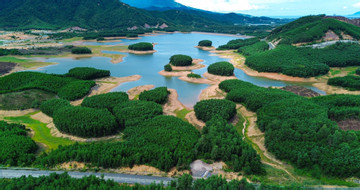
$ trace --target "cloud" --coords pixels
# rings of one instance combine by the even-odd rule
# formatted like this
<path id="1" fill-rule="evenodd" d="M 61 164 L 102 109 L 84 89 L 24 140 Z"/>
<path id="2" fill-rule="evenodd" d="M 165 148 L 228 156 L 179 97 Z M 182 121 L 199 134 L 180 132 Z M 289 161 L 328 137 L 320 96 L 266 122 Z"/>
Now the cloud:
<path id="1" fill-rule="evenodd" d="M 353 4 L 353 7 L 360 8 L 360 2 Z"/>
<path id="2" fill-rule="evenodd" d="M 258 9 L 262 7 L 255 4 L 251 4 L 248 0 L 176 0 L 176 2 L 195 8 L 197 8 L 210 11 L 221 12 L 236 12 L 240 11 Z"/>

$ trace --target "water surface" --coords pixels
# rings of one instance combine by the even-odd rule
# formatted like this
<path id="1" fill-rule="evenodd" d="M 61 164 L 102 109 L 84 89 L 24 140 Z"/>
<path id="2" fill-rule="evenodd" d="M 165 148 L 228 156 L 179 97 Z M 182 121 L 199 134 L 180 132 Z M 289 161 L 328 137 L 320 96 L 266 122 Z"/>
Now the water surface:
<path id="1" fill-rule="evenodd" d="M 105 53 L 122 54 L 126 55 L 123 62 L 114 65 L 109 61 L 112 59 L 105 57 L 95 57 L 78 59 L 64 58 L 52 58 L 45 60 L 48 62 L 56 62 L 60 64 L 48 66 L 38 69 L 41 72 L 61 74 L 67 73 L 68 70 L 75 67 L 94 67 L 100 69 L 110 70 L 112 76 L 119 77 L 123 77 L 133 75 L 142 75 L 141 79 L 137 81 L 125 83 L 114 89 L 113 91 L 126 91 L 134 87 L 153 84 L 157 87 L 164 86 L 177 90 L 181 102 L 187 106 L 192 107 L 198 100 L 201 91 L 210 85 L 204 84 L 196 84 L 187 82 L 180 80 L 176 77 L 165 77 L 158 74 L 159 71 L 163 70 L 163 66 L 169 62 L 169 58 L 175 54 L 183 54 L 188 55 L 196 59 L 204 59 L 203 64 L 207 67 L 194 71 L 194 73 L 201 74 L 206 73 L 208 65 L 220 61 L 229 61 L 229 59 L 221 58 L 218 56 L 210 56 L 211 53 L 195 48 L 199 41 L 207 39 L 213 41 L 214 46 L 218 46 L 224 44 L 233 39 L 237 39 L 237 36 L 228 36 L 194 33 L 175 33 L 169 34 L 151 36 L 147 36 L 134 40 L 125 39 L 120 42 L 86 42 L 87 45 L 110 45 L 131 44 L 139 42 L 143 42 L 158 43 L 155 47 L 156 53 L 148 55 L 138 55 L 108 51 L 102 51 Z M 299 85 L 295 83 L 290 83 L 258 77 L 247 76 L 241 69 L 235 69 L 235 76 L 242 80 L 250 82 L 256 85 L 266 87 L 271 86 L 280 87 L 294 84 Z M 323 92 L 308 84 L 299 84 L 323 94 Z"/>

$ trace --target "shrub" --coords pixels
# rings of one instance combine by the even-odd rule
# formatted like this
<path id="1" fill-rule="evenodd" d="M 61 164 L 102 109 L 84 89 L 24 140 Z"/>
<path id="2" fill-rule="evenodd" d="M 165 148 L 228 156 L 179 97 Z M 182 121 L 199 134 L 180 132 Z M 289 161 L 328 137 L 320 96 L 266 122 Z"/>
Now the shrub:
<path id="1" fill-rule="evenodd" d="M 83 80 L 90 80 L 99 78 L 108 77 L 110 76 L 110 71 L 108 70 L 102 70 L 94 68 L 88 67 L 75 67 L 77 68 L 70 69 L 68 73 L 64 75 L 71 77 Z"/>
<path id="2" fill-rule="evenodd" d="M 181 54 L 177 55 L 173 55 L 170 59 L 170 64 L 176 66 L 188 66 L 192 65 L 192 63 L 193 59 L 189 56 L 185 55 L 180 55 Z"/>
<path id="3" fill-rule="evenodd" d="M 71 106 L 70 102 L 66 100 L 62 99 L 50 99 L 50 100 L 43 102 L 40 107 L 40 110 L 47 115 L 51 117 L 53 117 L 53 115 L 55 111 L 60 109 L 64 107 Z"/>
<path id="4" fill-rule="evenodd" d="M 3 121 L 0 121 L 0 161 L 0 165 L 21 166 L 30 165 L 35 159 L 35 154 L 38 148 L 36 144 L 27 134 L 28 131 L 26 130 L 25 126 L 17 124 L 10 124 Z"/>
<path id="5" fill-rule="evenodd" d="M 187 77 L 192 78 L 199 78 L 197 79 L 202 78 L 201 75 L 193 73 L 191 73 L 187 75 Z"/>
<path id="6" fill-rule="evenodd" d="M 109 110 L 110 111 L 112 111 L 114 107 L 118 105 L 128 101 L 129 99 L 128 94 L 124 92 L 112 92 L 110 93 L 104 94 L 87 97 L 85 98 L 81 105 L 85 107 L 102 109 L 105 108 Z"/>
<path id="7" fill-rule="evenodd" d="M 74 54 L 91 54 L 92 52 L 89 48 L 85 47 L 74 47 L 73 49 L 72 47 L 71 53 Z"/>
<path id="8" fill-rule="evenodd" d="M 356 75 L 360 75 L 360 68 L 359 68 L 357 69 L 356 69 L 355 73 L 356 71 Z"/>
<path id="9" fill-rule="evenodd" d="M 134 44 L 128 46 L 128 49 L 138 51 L 146 51 L 153 50 L 153 45 L 151 43 L 145 42 L 142 42 Z"/>
<path id="10" fill-rule="evenodd" d="M 340 77 L 330 78 L 328 81 L 328 85 L 343 87 L 353 91 L 360 90 L 360 76 L 346 76 L 344 77 Z"/>
<path id="11" fill-rule="evenodd" d="M 154 102 L 142 101 L 130 101 L 119 104 L 114 108 L 114 114 L 121 125 L 127 127 L 132 126 L 136 126 L 142 123 L 147 120 L 156 117 L 154 116 L 162 115 L 163 111 L 161 105 L 158 104 Z"/>
<path id="12" fill-rule="evenodd" d="M 199 102 L 194 106 L 194 110 L 197 118 L 202 121 L 206 122 L 213 118 L 215 115 L 219 115 L 222 118 L 228 121 L 234 117 L 236 113 L 236 104 L 228 100 L 210 99 L 212 100 L 204 100 Z"/>
<path id="13" fill-rule="evenodd" d="M 139 100 L 147 101 L 151 101 L 155 102 L 159 104 L 165 104 L 168 100 L 168 96 L 170 93 L 170 91 L 168 91 L 167 87 L 159 87 L 152 90 L 142 92 L 139 96 Z"/>
<path id="14" fill-rule="evenodd" d="M 208 72 L 211 74 L 223 76 L 230 76 L 234 75 L 234 67 L 231 63 L 227 62 L 216 62 L 218 63 L 211 64 L 208 68 Z"/>
<path id="15" fill-rule="evenodd" d="M 129 38 L 134 38 L 138 37 L 138 34 L 127 34 L 126 37 Z"/>
<path id="16" fill-rule="evenodd" d="M 106 39 L 103 37 L 99 37 L 95 40 L 98 41 L 104 41 Z"/>
<path id="17" fill-rule="evenodd" d="M 203 40 L 199 42 L 198 45 L 199 46 L 207 47 L 211 47 L 212 45 L 212 41 L 208 40 Z"/>
<path id="18" fill-rule="evenodd" d="M 72 82 L 66 85 L 59 90 L 58 95 L 61 98 L 72 101 L 75 100 L 79 99 L 87 95 L 92 90 L 90 89 L 96 85 L 97 84 L 93 81 L 74 81 L 76 82 Z"/>
<path id="19" fill-rule="evenodd" d="M 65 133 L 73 135 L 87 138 L 96 137 L 101 137 L 114 134 L 119 128 L 116 122 L 115 118 L 108 110 L 104 109 L 101 110 L 92 108 L 82 107 L 74 107 L 64 107 L 54 112 L 54 118 L 53 116 L 55 126 L 61 131 Z"/>
<path id="20" fill-rule="evenodd" d="M 168 72 L 171 72 L 172 70 L 172 68 L 170 64 L 168 64 L 164 66 L 164 70 Z"/>

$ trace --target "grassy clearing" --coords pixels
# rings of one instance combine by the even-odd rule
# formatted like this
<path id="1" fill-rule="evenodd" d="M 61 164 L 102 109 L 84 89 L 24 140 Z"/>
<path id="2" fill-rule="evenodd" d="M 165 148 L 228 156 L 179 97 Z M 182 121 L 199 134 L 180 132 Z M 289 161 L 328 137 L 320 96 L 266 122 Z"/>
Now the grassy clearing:
<path id="1" fill-rule="evenodd" d="M 30 68 L 42 67 L 45 66 L 53 64 L 53 63 L 44 62 L 38 61 L 34 61 L 30 59 L 28 59 L 24 57 L 19 57 L 7 56 L 3 56 L 5 57 L 0 57 L 0 62 L 9 62 L 16 63 L 21 66 L 27 69 Z M 39 57 L 38 55 L 37 57 Z"/>
<path id="2" fill-rule="evenodd" d="M 73 37 L 75 38 L 63 39 L 65 40 L 60 40 L 60 42 L 67 43 L 78 41 L 82 40 L 82 37 Z"/>
<path id="3" fill-rule="evenodd" d="M 242 132 L 244 128 L 244 122 L 246 121 L 244 117 L 241 113 L 239 109 L 237 111 L 237 116 L 239 119 L 238 123 L 234 126 L 240 136 L 242 137 L 244 136 Z M 246 125 L 248 125 L 248 122 L 246 122 Z"/>
<path id="4" fill-rule="evenodd" d="M 30 114 L 18 117 L 5 117 L 4 119 L 11 122 L 23 124 L 34 131 L 34 134 L 32 138 L 34 141 L 45 145 L 47 146 L 45 150 L 47 152 L 51 150 L 52 149 L 57 149 L 59 145 L 64 145 L 62 146 L 68 145 L 76 143 L 75 142 L 65 138 L 61 138 L 52 136 L 50 132 L 50 129 L 45 125 L 48 125 L 37 120 L 32 119 L 31 116 L 39 112 L 35 112 Z"/>
<path id="5" fill-rule="evenodd" d="M 7 110 L 22 110 L 32 108 L 38 108 L 38 107 L 42 102 L 55 97 L 55 94 L 47 92 L 40 90 L 33 89 L 31 90 L 24 90 L 24 91 L 8 93 L 4 94 L 0 94 L 0 109 Z"/>
<path id="6" fill-rule="evenodd" d="M 184 109 L 176 111 L 176 117 L 177 117 L 183 120 L 183 121 L 187 122 L 189 121 L 185 118 L 187 114 L 191 112 L 192 111 L 187 109 Z"/>

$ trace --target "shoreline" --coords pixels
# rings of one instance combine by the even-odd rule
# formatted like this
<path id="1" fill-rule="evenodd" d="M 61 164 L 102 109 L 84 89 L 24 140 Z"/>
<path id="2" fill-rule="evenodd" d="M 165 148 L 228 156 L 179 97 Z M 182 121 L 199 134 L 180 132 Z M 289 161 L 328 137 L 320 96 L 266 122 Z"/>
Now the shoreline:
<path id="1" fill-rule="evenodd" d="M 210 35 L 226 36 L 232 37 L 245 38 L 254 38 L 254 36 L 240 35 L 233 34 L 219 33 L 202 32 L 197 31 L 194 31 L 189 33 L 203 34 Z"/>

